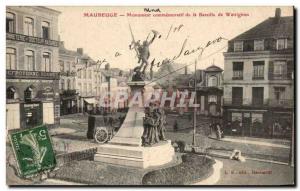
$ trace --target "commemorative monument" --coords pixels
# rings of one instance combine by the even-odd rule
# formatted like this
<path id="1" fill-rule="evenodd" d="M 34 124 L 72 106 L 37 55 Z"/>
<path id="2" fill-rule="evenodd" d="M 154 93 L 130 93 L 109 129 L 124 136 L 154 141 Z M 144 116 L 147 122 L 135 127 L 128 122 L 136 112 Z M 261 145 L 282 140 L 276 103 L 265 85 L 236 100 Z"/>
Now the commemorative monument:
<path id="1" fill-rule="evenodd" d="M 150 42 L 144 41 L 142 45 L 138 43 L 134 43 L 140 65 L 135 68 L 131 81 L 127 83 L 131 91 L 131 97 L 133 98 L 138 95 L 142 98 L 143 107 L 139 104 L 131 104 L 125 119 L 119 130 L 111 140 L 106 144 L 99 146 L 96 154 L 93 160 L 113 164 L 142 168 L 147 168 L 151 166 L 160 166 L 172 161 L 175 153 L 170 140 L 166 140 L 164 134 L 164 129 L 165 115 L 162 108 L 156 107 L 152 104 L 148 107 L 144 107 L 146 97 L 153 89 L 146 80 L 145 75 L 145 70 L 148 64 L 149 52 L 149 46 L 153 40 L 153 38 Z"/>

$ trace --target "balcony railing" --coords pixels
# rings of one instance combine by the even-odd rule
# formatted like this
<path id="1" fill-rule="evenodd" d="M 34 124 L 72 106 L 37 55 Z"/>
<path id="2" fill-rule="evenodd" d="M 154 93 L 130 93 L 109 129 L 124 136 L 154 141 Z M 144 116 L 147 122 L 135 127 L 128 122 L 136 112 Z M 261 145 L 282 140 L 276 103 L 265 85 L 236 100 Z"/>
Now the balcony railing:
<path id="1" fill-rule="evenodd" d="M 227 106 L 236 106 L 249 105 L 250 103 L 250 99 L 246 98 L 236 99 L 228 98 L 224 98 L 224 105 Z"/>
<path id="2" fill-rule="evenodd" d="M 269 99 L 268 102 L 269 100 L 268 104 L 273 107 L 286 107 L 284 108 L 290 107 L 294 107 L 294 100 L 292 99 Z"/>
<path id="3" fill-rule="evenodd" d="M 43 45 L 50 46 L 58 47 L 59 45 L 59 41 L 58 41 L 47 39 L 37 37 L 29 36 L 21 34 L 11 33 L 6 33 L 6 40 L 11 40 L 23 42 L 27 42 L 30 43 Z"/>
<path id="4" fill-rule="evenodd" d="M 269 73 L 269 80 L 289 80 L 293 79 L 291 78 L 291 74 L 286 73 L 278 74 L 273 73 Z"/>
<path id="5" fill-rule="evenodd" d="M 235 70 L 234 69 L 233 74 L 232 80 L 243 80 L 243 70 Z"/>
<path id="6" fill-rule="evenodd" d="M 69 72 L 71 71 L 63 71 L 59 73 L 61 74 L 59 75 L 64 76 L 76 76 L 76 72 L 74 71 Z"/>
<path id="7" fill-rule="evenodd" d="M 278 99 L 280 100 L 274 99 L 270 99 L 258 100 L 247 98 L 240 99 L 224 98 L 224 106 L 251 106 L 256 107 L 261 106 L 274 107 L 278 107 L 289 108 L 294 107 L 294 100 L 292 99 Z"/>
<path id="8" fill-rule="evenodd" d="M 17 70 L 6 70 L 6 78 L 9 79 L 37 79 L 54 80 L 59 80 L 60 74 L 59 76 L 59 72 L 53 72 L 35 71 Z"/>
<path id="9" fill-rule="evenodd" d="M 262 75 L 253 75 L 252 78 L 254 80 L 264 80 L 264 76 Z"/>
<path id="10" fill-rule="evenodd" d="M 72 96 L 77 95 L 77 93 L 75 89 L 69 89 L 65 90 L 61 90 L 61 94 L 65 96 Z"/>

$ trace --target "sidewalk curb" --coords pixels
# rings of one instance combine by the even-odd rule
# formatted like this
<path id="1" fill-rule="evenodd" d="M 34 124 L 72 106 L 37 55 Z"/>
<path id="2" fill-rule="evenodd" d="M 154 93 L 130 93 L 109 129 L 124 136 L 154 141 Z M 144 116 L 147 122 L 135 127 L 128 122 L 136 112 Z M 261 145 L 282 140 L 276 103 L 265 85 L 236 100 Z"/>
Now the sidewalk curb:
<path id="1" fill-rule="evenodd" d="M 245 157 L 246 161 L 249 160 L 261 162 L 276 164 L 283 165 L 290 165 L 287 163 L 278 161 L 263 159 L 253 158 Z M 209 156 L 221 158 L 230 160 L 228 156 L 226 155 L 219 154 L 215 153 L 211 153 L 213 154 L 209 154 Z"/>
<path id="2" fill-rule="evenodd" d="M 218 160 L 215 160 L 216 163 L 213 166 L 213 171 L 212 175 L 205 179 L 199 182 L 192 184 L 193 185 L 212 185 L 216 184 L 219 180 L 221 176 L 221 170 L 223 167 L 223 162 Z"/>
<path id="3" fill-rule="evenodd" d="M 246 156 L 246 160 L 249 160 L 262 162 L 275 164 L 284 165 L 290 165 L 287 163 L 278 161 L 268 160 L 263 159 L 251 158 L 247 158 Z"/>
<path id="4" fill-rule="evenodd" d="M 234 143 L 247 144 L 263 146 L 270 147 L 281 148 L 286 149 L 290 149 L 290 146 L 284 145 L 283 144 L 271 143 L 259 141 L 246 140 L 242 139 L 225 138 L 222 138 L 221 141 Z"/>

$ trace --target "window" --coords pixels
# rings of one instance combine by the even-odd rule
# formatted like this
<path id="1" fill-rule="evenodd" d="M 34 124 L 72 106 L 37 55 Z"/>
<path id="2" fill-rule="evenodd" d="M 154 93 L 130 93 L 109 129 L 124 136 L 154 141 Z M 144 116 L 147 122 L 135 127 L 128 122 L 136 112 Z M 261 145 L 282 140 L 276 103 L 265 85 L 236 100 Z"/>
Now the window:
<path id="1" fill-rule="evenodd" d="M 217 103 L 217 96 L 215 95 L 209 95 L 208 98 L 208 102 L 211 103 L 212 102 Z"/>
<path id="2" fill-rule="evenodd" d="M 6 48 L 6 69 L 10 69 L 13 70 L 17 69 L 16 64 L 16 49 L 12 48 Z"/>
<path id="3" fill-rule="evenodd" d="M 83 71 L 79 70 L 78 73 L 78 78 L 81 78 L 81 72 Z"/>
<path id="4" fill-rule="evenodd" d="M 232 87 L 232 104 L 235 105 L 242 105 L 243 103 L 243 87 Z"/>
<path id="5" fill-rule="evenodd" d="M 243 67 L 244 63 L 242 62 L 233 62 L 233 79 L 243 79 Z"/>
<path id="6" fill-rule="evenodd" d="M 25 69 L 31 71 L 35 71 L 35 65 L 34 52 L 30 50 L 29 50 L 25 52 Z"/>
<path id="7" fill-rule="evenodd" d="M 246 51 L 244 52 L 250 51 L 254 51 L 254 40 L 246 40 L 244 41 L 243 42 L 243 47 L 241 51 Z"/>
<path id="8" fill-rule="evenodd" d="M 91 70 L 87 71 L 89 72 L 89 79 L 92 79 L 92 71 Z"/>
<path id="9" fill-rule="evenodd" d="M 293 48 L 294 44 L 294 43 L 293 39 L 289 39 L 291 38 L 287 39 L 287 48 L 289 49 Z"/>
<path id="10" fill-rule="evenodd" d="M 60 66 L 60 72 L 64 72 L 64 62 L 60 60 L 59 62 Z"/>
<path id="11" fill-rule="evenodd" d="M 15 92 L 16 92 L 15 88 L 11 87 L 7 88 L 6 94 L 6 98 L 9 99 L 15 99 Z"/>
<path id="12" fill-rule="evenodd" d="M 264 61 L 254 61 L 253 64 L 253 78 L 260 78 L 258 79 L 264 78 Z"/>
<path id="13" fill-rule="evenodd" d="M 284 99 L 285 87 L 274 87 L 274 92 L 276 101 L 277 100 L 283 100 Z"/>
<path id="14" fill-rule="evenodd" d="M 71 70 L 71 63 L 69 62 L 66 63 L 67 67 L 67 72 L 70 72 Z"/>
<path id="15" fill-rule="evenodd" d="M 260 51 L 264 50 L 264 40 L 254 40 L 254 51 Z"/>
<path id="16" fill-rule="evenodd" d="M 83 73 L 83 77 L 85 80 L 86 76 L 86 70 L 84 68 Z"/>
<path id="17" fill-rule="evenodd" d="M 73 89 L 76 89 L 76 82 L 74 77 L 73 82 Z"/>
<path id="18" fill-rule="evenodd" d="M 15 14 L 8 12 L 6 14 L 6 32 L 10 33 L 14 33 L 16 32 L 15 29 Z"/>
<path id="19" fill-rule="evenodd" d="M 89 84 L 89 94 L 92 94 L 92 84 Z"/>
<path id="20" fill-rule="evenodd" d="M 285 61 L 278 61 L 274 62 L 274 73 L 276 77 L 276 75 L 280 76 L 278 75 L 284 75 L 282 74 L 286 73 L 287 65 Z"/>
<path id="21" fill-rule="evenodd" d="M 243 41 L 238 41 L 234 42 L 234 52 L 239 52 L 243 51 Z"/>
<path id="22" fill-rule="evenodd" d="M 277 39 L 277 50 L 282 50 L 287 48 L 287 39 Z"/>
<path id="23" fill-rule="evenodd" d="M 50 37 L 50 23 L 48 22 L 43 21 L 42 24 L 42 38 L 47 39 L 51 38 Z"/>
<path id="24" fill-rule="evenodd" d="M 30 36 L 34 36 L 34 20 L 32 18 L 28 17 L 26 17 L 24 21 L 24 34 Z"/>
<path id="25" fill-rule="evenodd" d="M 83 86 L 84 95 L 87 95 L 87 84 L 85 82 Z"/>
<path id="26" fill-rule="evenodd" d="M 34 87 L 30 86 L 24 91 L 24 97 L 25 101 L 31 101 L 31 100 L 33 97 L 33 91 Z"/>
<path id="27" fill-rule="evenodd" d="M 208 79 L 208 85 L 209 87 L 213 86 L 217 86 L 217 77 L 215 76 L 210 76 Z"/>
<path id="28" fill-rule="evenodd" d="M 51 54 L 47 52 L 44 52 L 43 55 L 43 66 L 42 71 L 49 72 L 51 72 Z"/>
<path id="29" fill-rule="evenodd" d="M 64 90 L 65 84 L 65 83 L 64 79 L 61 79 L 61 89 Z"/>
<path id="30" fill-rule="evenodd" d="M 252 104 L 258 106 L 259 106 L 263 105 L 264 99 L 264 88 L 262 87 L 252 87 Z"/>
<path id="31" fill-rule="evenodd" d="M 67 90 L 70 90 L 71 88 L 71 82 L 69 78 L 67 81 Z"/>
<path id="32" fill-rule="evenodd" d="M 80 93 L 81 95 L 82 93 L 82 87 L 81 83 L 78 83 L 78 89 Z"/>

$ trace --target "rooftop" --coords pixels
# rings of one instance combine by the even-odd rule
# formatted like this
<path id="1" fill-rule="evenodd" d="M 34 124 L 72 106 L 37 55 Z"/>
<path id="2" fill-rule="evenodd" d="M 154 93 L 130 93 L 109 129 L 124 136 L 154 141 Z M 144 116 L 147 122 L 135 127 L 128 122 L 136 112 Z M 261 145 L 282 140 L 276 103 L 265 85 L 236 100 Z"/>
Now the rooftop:
<path id="1" fill-rule="evenodd" d="M 257 25 L 245 32 L 232 39 L 233 41 L 242 40 L 246 40 L 263 39 L 272 38 L 276 39 L 281 38 L 289 38 L 293 39 L 294 23 L 294 21 L 293 16 L 283 17 L 280 16 L 280 9 L 276 9 L 275 16 L 276 17 L 273 17 L 269 18 Z"/>
<path id="2" fill-rule="evenodd" d="M 222 72 L 223 70 L 219 67 L 215 65 L 213 65 L 209 66 L 209 67 L 205 69 L 205 72 Z"/>

